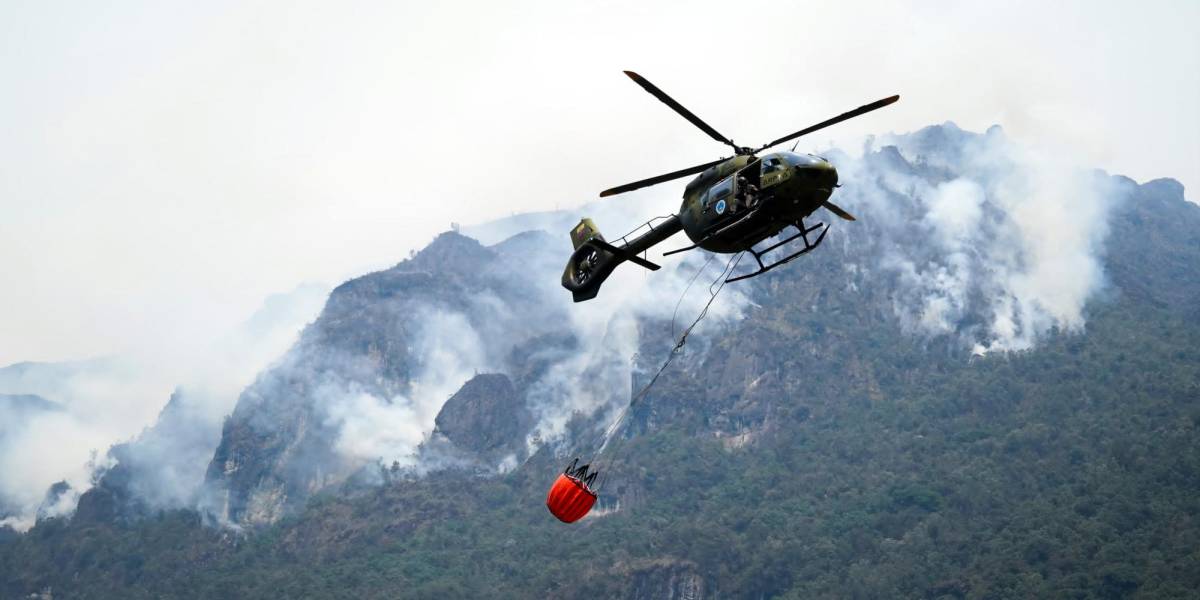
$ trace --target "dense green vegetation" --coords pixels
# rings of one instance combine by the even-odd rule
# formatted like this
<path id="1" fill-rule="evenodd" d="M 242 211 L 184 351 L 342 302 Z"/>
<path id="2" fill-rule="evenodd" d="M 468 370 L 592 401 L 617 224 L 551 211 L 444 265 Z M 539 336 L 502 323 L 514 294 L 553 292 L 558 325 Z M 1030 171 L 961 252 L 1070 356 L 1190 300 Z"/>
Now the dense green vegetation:
<path id="1" fill-rule="evenodd" d="M 26 535 L 0 542 L 0 597 L 16 597 L 50 588 L 55 598 L 252 597 L 607 597 L 629 594 L 641 579 L 665 573 L 698 573 L 708 593 L 725 597 L 1144 598 L 1194 597 L 1200 575 L 1200 326 L 1166 310 L 1118 302 L 1096 307 L 1085 335 L 1058 334 L 1034 351 L 966 360 L 964 354 L 884 328 L 868 329 L 850 312 L 835 312 L 823 318 L 823 356 L 807 362 L 805 386 L 760 415 L 757 439 L 739 448 L 712 434 L 701 410 L 628 440 L 612 491 L 627 499 L 620 511 L 570 527 L 547 515 L 541 501 L 560 459 L 541 455 L 509 476 L 488 481 L 455 474 L 321 496 L 301 516 L 247 536 L 203 526 L 195 514 L 180 512 L 132 523 L 45 520 Z M 689 395 L 688 374 L 678 371 L 635 417 L 640 424 Z M 761 315 L 774 331 L 807 325 L 808 314 L 783 311 Z M 716 357 L 745 343 L 731 335 L 708 351 Z M 790 368 L 807 343 L 802 335 L 778 366 Z M 761 353 L 771 352 L 771 337 L 763 333 Z M 841 371 L 821 370 L 833 362 L 848 365 Z"/>
<path id="2" fill-rule="evenodd" d="M 325 491 L 296 515 L 265 529 L 244 532 L 204 525 L 195 513 L 180 511 L 133 520 L 94 490 L 72 520 L 44 520 L 23 536 L 0 528 L 0 598 L 17 598 L 48 591 L 56 598 L 398 598 L 660 597 L 687 589 L 708 598 L 1195 598 L 1200 586 L 1200 311 L 1200 240 L 1195 235 L 1200 211 L 1184 200 L 1178 183 L 1162 180 L 1137 187 L 1119 222 L 1139 235 L 1113 235 L 1108 245 L 1110 286 L 1088 305 L 1086 332 L 1050 332 L 1033 350 L 971 358 L 960 338 L 931 338 L 902 330 L 893 312 L 893 286 L 885 273 L 846 269 L 854 243 L 813 253 L 800 268 L 783 269 L 755 281 L 754 307 L 735 327 L 702 329 L 631 416 L 630 427 L 595 515 L 571 526 L 556 522 L 542 506 L 547 487 L 570 457 L 544 450 L 507 476 L 485 479 L 446 471 L 418 480 Z M 645 323 L 640 364 L 648 375 L 669 348 L 666 323 Z"/>

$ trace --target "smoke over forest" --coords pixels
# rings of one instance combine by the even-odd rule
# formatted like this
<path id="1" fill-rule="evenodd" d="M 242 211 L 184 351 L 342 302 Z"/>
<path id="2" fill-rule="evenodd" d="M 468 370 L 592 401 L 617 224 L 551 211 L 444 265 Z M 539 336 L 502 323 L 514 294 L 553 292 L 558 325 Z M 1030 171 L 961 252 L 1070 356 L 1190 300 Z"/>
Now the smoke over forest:
<path id="1" fill-rule="evenodd" d="M 666 267 L 651 275 L 630 264 L 618 269 L 597 300 L 574 306 L 557 282 L 570 247 L 567 232 L 581 215 L 592 216 L 611 239 L 653 216 L 629 196 L 571 211 L 525 215 L 469 227 L 463 232 L 491 248 L 439 251 L 445 239 L 395 268 L 453 282 L 470 293 L 447 302 L 441 292 L 390 300 L 358 289 L 354 280 L 334 291 L 322 317 L 244 391 L 233 415 L 260 431 L 275 432 L 302 406 L 307 430 L 321 432 L 289 458 L 271 491 L 250 492 L 269 522 L 281 514 L 271 500 L 293 484 L 311 492 L 344 479 L 372 464 L 397 465 L 416 477 L 432 470 L 469 465 L 495 472 L 508 471 L 546 444 L 568 447 L 592 438 L 627 402 L 639 373 L 660 359 L 638 354 L 647 348 L 665 357 L 677 333 L 708 299 L 708 288 L 728 259 L 695 253 L 655 260 Z M 879 278 L 891 287 L 892 316 L 914 337 L 951 340 L 962 356 L 1028 350 L 1051 331 L 1080 332 L 1086 326 L 1086 303 L 1105 288 L 1104 255 L 1110 215 L 1122 196 L 1110 177 L 1047 157 L 1006 138 L 998 127 L 977 135 L 949 123 L 908 134 L 879 137 L 854 154 L 834 148 L 822 153 L 838 167 L 842 184 L 834 200 L 860 218 L 856 223 L 835 222 L 822 251 L 843 254 L 846 280 L 823 283 L 836 293 L 854 293 L 855 280 Z M 149 508 L 202 506 L 228 523 L 227 481 L 212 454 L 221 441 L 221 422 L 233 408 L 236 391 L 220 385 L 231 369 L 214 369 L 174 393 L 153 427 L 141 432 L 81 425 L 99 402 L 109 406 L 111 398 L 95 390 L 66 391 L 14 376 L 12 366 L 0 380 L 0 393 L 44 393 L 51 409 L 12 417 L 27 427 L 3 431 L 0 441 L 11 464 L 0 470 L 8 523 L 26 529 L 38 514 L 69 514 L 78 495 L 119 465 L 128 490 Z M 521 443 L 479 463 L 440 445 L 434 424 L 446 400 L 476 374 L 493 372 L 525 377 L 521 394 L 534 422 Z M 755 309 L 756 290 L 767 278 L 727 287 L 689 343 L 693 358 L 704 352 L 706 337 L 734 324 Z M 363 326 L 404 348 L 364 347 L 321 337 L 321 320 L 357 318 L 360 308 L 337 312 L 342 304 L 373 302 Z M 311 314 L 302 310 L 281 323 L 245 333 L 237 345 L 260 357 L 277 356 Z M 14 457 L 51 454 L 38 443 L 65 437 L 74 443 L 61 460 L 39 462 L 41 473 L 32 477 Z M 50 483 L 67 481 L 70 492 L 45 497 Z M 399 352 L 403 364 L 386 364 L 388 352 Z M 118 370 L 106 364 L 93 368 L 107 377 Z M 268 363 L 259 358 L 235 362 L 259 367 Z M 247 384 L 253 372 L 232 379 Z M 657 251 L 683 244 L 671 240 Z M 580 418 L 590 425 L 571 429 Z M 805 269 L 803 260 L 787 268 Z"/>

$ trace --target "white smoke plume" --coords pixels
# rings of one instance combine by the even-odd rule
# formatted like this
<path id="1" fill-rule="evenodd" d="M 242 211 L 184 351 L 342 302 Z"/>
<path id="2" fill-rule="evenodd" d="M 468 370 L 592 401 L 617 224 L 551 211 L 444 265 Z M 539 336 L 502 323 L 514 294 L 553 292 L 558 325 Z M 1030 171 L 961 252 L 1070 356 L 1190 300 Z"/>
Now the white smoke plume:
<path id="1" fill-rule="evenodd" d="M 906 135 L 884 137 L 858 157 L 830 150 L 845 186 L 834 199 L 861 217 L 859 223 L 839 229 L 847 257 L 860 262 L 849 266 L 870 276 L 891 276 L 895 287 L 891 307 L 897 319 L 915 335 L 954 335 L 973 353 L 1025 350 L 1053 329 L 1076 331 L 1084 326 L 1086 301 L 1103 286 L 1102 253 L 1109 214 L 1117 199 L 1106 178 L 1013 144 L 996 128 L 981 136 L 947 124 Z M 502 294 L 481 294 L 466 311 L 431 305 L 424 307 L 410 349 L 416 368 L 404 391 L 387 398 L 365 393 L 355 386 L 329 387 L 317 400 L 340 433 L 336 450 L 359 462 L 399 463 L 420 473 L 455 463 L 440 454 L 420 451 L 434 430 L 434 420 L 447 399 L 477 372 L 513 372 L 521 360 L 547 360 L 548 367 L 524 392 L 536 423 L 527 440 L 527 454 L 546 444 L 587 443 L 568 434 L 575 419 L 597 417 L 601 427 L 613 419 L 632 396 L 635 364 L 658 364 L 657 357 L 636 357 L 647 341 L 661 348 L 664 360 L 674 342 L 663 323 L 674 319 L 686 325 L 709 298 L 707 288 L 726 260 L 717 256 L 689 290 L 687 286 L 706 259 L 702 253 L 663 258 L 659 252 L 684 244 L 682 234 L 648 256 L 665 267 L 652 275 L 628 263 L 617 269 L 594 300 L 576 305 L 557 283 L 570 249 L 568 232 L 581 216 L 591 216 L 612 239 L 658 213 L 675 211 L 678 200 L 659 197 L 650 202 L 658 211 L 644 209 L 645 198 L 621 198 L 574 211 L 523 215 L 466 229 L 467 234 L 500 249 L 507 237 L 538 228 L 550 235 L 528 239 L 505 276 L 526 292 L 516 300 Z M 755 283 L 727 287 L 691 342 L 698 345 L 751 310 Z M 551 357 L 510 356 L 518 343 L 552 331 L 568 334 L 580 343 L 569 351 L 549 350 Z M 501 472 L 512 468 L 512 455 L 494 466 Z"/>
<path id="2" fill-rule="evenodd" d="M 628 403 L 635 392 L 632 388 L 635 356 L 647 336 L 661 351 L 661 356 L 648 358 L 650 363 L 665 360 L 675 342 L 668 327 L 644 329 L 643 325 L 675 320 L 678 324 L 676 335 L 695 318 L 709 298 L 708 287 L 727 263 L 724 259 L 707 262 L 701 255 L 691 255 L 647 277 L 633 265 L 624 266 L 606 282 L 598 299 L 569 307 L 570 327 L 578 339 L 586 341 L 581 349 L 557 364 L 531 388 L 529 399 L 539 419 L 534 436 L 543 441 L 556 439 L 562 436 L 570 419 L 577 415 L 590 416 L 601 410 L 608 410 L 610 419 Z M 704 335 L 712 335 L 743 316 L 751 302 L 743 289 L 727 287 L 708 312 L 692 343 L 700 346 Z M 652 258 L 661 264 L 668 265 L 670 259 Z M 560 292 L 560 296 L 569 302 L 569 295 Z"/>
<path id="3" fill-rule="evenodd" d="M 117 357 L 70 363 L 21 363 L 0 369 L 0 394 L 33 394 L 47 401 L 49 409 L 14 411 L 0 406 L 0 514 L 0 524 L 27 530 L 37 518 L 70 514 L 78 497 L 93 485 L 95 477 L 118 462 L 108 449 L 122 443 L 119 454 L 129 463 L 134 491 L 152 508 L 190 507 L 218 440 L 220 421 L 231 411 L 238 394 L 256 374 L 292 344 L 300 327 L 315 316 L 328 288 L 311 284 L 268 298 L 260 309 L 239 327 L 203 345 L 173 348 L 159 345 Z M 62 480 L 70 489 L 49 499 L 46 491 Z"/>
<path id="4" fill-rule="evenodd" d="M 495 285 L 449 306 L 432 300 L 418 306 L 403 305 L 415 327 L 387 334 L 389 339 L 403 340 L 409 367 L 407 381 L 379 381 L 374 355 L 326 359 L 326 365 L 348 365 L 325 374 L 305 374 L 316 379 L 311 396 L 320 425 L 336 432 L 331 445 L 343 468 L 396 462 L 417 475 L 457 463 L 453 457 L 425 451 L 444 403 L 477 373 L 499 372 L 512 375 L 532 361 L 547 364 L 525 387 L 525 399 L 535 421 L 524 452 L 581 440 L 571 438 L 571 425 L 590 418 L 600 432 L 630 400 L 636 365 L 658 364 L 658 357 L 637 357 L 647 347 L 661 348 L 664 360 L 674 342 L 665 324 L 674 319 L 681 327 L 691 321 L 709 299 L 708 288 L 726 262 L 723 256 L 709 262 L 702 252 L 663 258 L 660 252 L 685 244 L 681 234 L 647 257 L 665 268 L 652 274 L 630 264 L 620 266 L 593 300 L 575 305 L 558 280 L 571 249 L 568 232 L 581 216 L 591 216 L 611 240 L 649 218 L 678 210 L 677 187 L 649 192 L 570 211 L 524 215 L 467 228 L 466 232 L 503 256 L 479 276 Z M 857 157 L 832 149 L 827 154 L 839 170 L 844 187 L 833 198 L 861 219 L 829 239 L 846 253 L 848 273 L 865 278 L 890 277 L 894 286 L 891 309 L 904 326 L 916 335 L 953 336 L 976 353 L 1028 350 L 1052 330 L 1077 331 L 1084 326 L 1086 301 L 1104 286 L 1103 246 L 1116 196 L 1102 177 L 1015 145 L 995 127 L 985 135 L 967 133 L 948 123 L 911 134 L 879 138 Z M 186 419 L 128 449 L 144 453 L 136 462 L 152 485 L 141 491 L 152 506 L 180 506 L 193 499 L 216 440 L 175 435 Z M 230 410 L 237 393 L 266 361 L 238 361 L 238 377 L 209 379 L 237 384 L 206 391 L 201 385 L 184 388 L 181 398 L 201 397 L 188 417 L 215 426 Z M 698 346 L 752 310 L 755 282 L 726 287 L 689 343 Z M 66 478 L 76 493 L 88 487 L 87 457 L 75 453 L 61 462 L 79 467 L 76 473 L 18 482 L 11 474 L 2 484 L 34 491 L 22 498 L 23 515 L 38 505 L 48 484 Z M 574 347 L 521 345 L 555 333 L 576 339 Z M 66 432 L 75 412 L 44 416 L 54 432 Z M 107 433 L 83 444 L 96 449 L 133 435 Z M 491 466 L 499 473 L 512 469 L 520 458 L 508 454 Z M 186 452 L 167 442 L 191 438 Z M 534 229 L 550 235 L 509 237 Z M 266 343 L 277 354 L 284 345 Z M 290 324 L 289 342 L 299 324 Z M 47 429 L 38 439 L 54 439 Z M 268 414 L 260 426 L 273 426 Z M 75 439 L 89 440 L 84 430 Z"/>
<path id="5" fill-rule="evenodd" d="M 845 184 L 840 201 L 865 216 L 866 227 L 852 232 L 856 242 L 872 246 L 877 269 L 896 274 L 898 283 L 893 306 L 896 314 L 913 332 L 960 335 L 976 354 L 1030 349 L 1051 330 L 1078 331 L 1085 325 L 1085 303 L 1104 286 L 1103 251 L 1110 213 L 1120 198 L 1109 177 L 1081 168 L 1058 156 L 1046 155 L 1011 142 L 996 126 L 983 135 L 964 132 L 949 123 L 909 135 L 882 137 L 880 152 L 869 147 L 860 159 L 838 153 L 836 161 Z"/>
<path id="6" fill-rule="evenodd" d="M 428 308 L 418 316 L 419 327 L 413 349 L 418 365 L 417 373 L 404 393 L 385 398 L 361 390 L 353 391 L 344 389 L 344 384 L 328 384 L 318 391 L 317 400 L 327 413 L 327 423 L 339 429 L 336 450 L 355 462 L 376 461 L 386 464 L 396 462 L 405 467 L 415 467 L 416 450 L 434 428 L 434 420 L 446 400 L 476 373 L 495 368 L 499 365 L 486 355 L 488 346 L 464 314 Z"/>
<path id="7" fill-rule="evenodd" d="M 684 291 L 698 268 L 707 262 L 700 256 L 664 260 L 653 251 L 649 258 L 665 266 L 651 276 L 633 264 L 622 265 L 605 283 L 598 299 L 576 305 L 558 281 L 571 249 L 568 232 L 580 215 L 556 214 L 524 215 L 474 228 L 468 233 L 494 245 L 502 253 L 503 239 L 532 227 L 555 230 L 523 239 L 518 256 L 506 256 L 494 267 L 497 276 L 524 291 L 516 296 L 484 293 L 470 299 L 468 311 L 429 305 L 421 307 L 416 332 L 397 335 L 409 338 L 411 358 L 417 369 L 403 390 L 387 398 L 362 391 L 361 386 L 345 382 L 324 382 L 316 400 L 326 413 L 326 423 L 339 428 L 337 450 L 353 461 L 398 465 L 420 473 L 457 463 L 435 452 L 418 452 L 434 430 L 434 421 L 445 402 L 475 374 L 491 372 L 512 373 L 523 367 L 513 361 L 544 360 L 550 364 L 544 373 L 530 384 L 525 397 L 536 422 L 527 444 L 530 453 L 540 444 L 562 442 L 569 423 L 577 417 L 591 417 L 602 411 L 612 415 L 629 401 L 635 356 L 646 335 L 660 336 L 664 359 L 673 342 L 667 329 L 642 332 L 643 323 L 670 320 L 677 312 L 679 321 L 690 321 L 709 297 L 706 289 L 725 262 L 715 260 L 685 296 Z M 709 312 L 704 325 L 712 331 L 741 316 L 749 300 L 744 293 L 730 288 Z M 621 234 L 654 215 L 638 215 L 624 203 L 609 203 L 590 213 Z M 515 346 L 540 335 L 564 335 L 580 342 L 570 353 L 551 347 L 536 350 L 546 356 L 512 356 Z M 513 468 L 516 458 L 508 455 L 494 467 L 500 472 Z M 675 239 L 665 245 L 686 243 Z"/>
<path id="8" fill-rule="evenodd" d="M 96 449 L 103 448 L 112 442 L 108 431 L 97 427 L 66 410 L 59 408 L 33 414 L 15 415 L 12 411 L 0 410 L 0 422 L 11 423 L 0 439 L 0 504 L 4 514 L 0 515 L 0 526 L 10 526 L 22 532 L 32 526 L 51 486 L 60 481 L 66 482 L 70 489 L 41 511 L 43 516 L 59 516 L 72 510 L 80 492 L 90 487 Z"/>

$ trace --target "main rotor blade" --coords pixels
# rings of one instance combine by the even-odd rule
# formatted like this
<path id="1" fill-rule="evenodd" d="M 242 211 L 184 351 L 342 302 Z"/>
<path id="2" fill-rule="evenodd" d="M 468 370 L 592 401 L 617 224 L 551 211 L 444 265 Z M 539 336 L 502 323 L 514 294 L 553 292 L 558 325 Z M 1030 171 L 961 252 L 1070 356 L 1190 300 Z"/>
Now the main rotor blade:
<path id="1" fill-rule="evenodd" d="M 861 106 L 857 108 L 807 128 L 775 140 L 763 146 L 754 152 L 756 153 L 765 149 L 797 138 L 807 134 L 878 109 L 894 103 L 899 99 L 898 94 L 866 105 Z"/>
<path id="2" fill-rule="evenodd" d="M 643 77 L 632 71 L 623 71 L 626 75 L 648 92 L 706 133 L 715 140 L 737 148 L 733 141 L 722 135 L 687 109 Z"/>
<path id="3" fill-rule="evenodd" d="M 849 221 L 856 221 L 855 217 L 840 207 L 828 201 L 823 202 L 823 206 L 831 212 L 843 219 Z"/>
<path id="4" fill-rule="evenodd" d="M 604 191 L 600 193 L 600 197 L 606 197 L 619 194 L 679 178 L 701 172 L 711 167 L 719 164 L 727 160 L 727 158 L 722 158 L 711 162 L 695 166 L 616 187 Z"/>

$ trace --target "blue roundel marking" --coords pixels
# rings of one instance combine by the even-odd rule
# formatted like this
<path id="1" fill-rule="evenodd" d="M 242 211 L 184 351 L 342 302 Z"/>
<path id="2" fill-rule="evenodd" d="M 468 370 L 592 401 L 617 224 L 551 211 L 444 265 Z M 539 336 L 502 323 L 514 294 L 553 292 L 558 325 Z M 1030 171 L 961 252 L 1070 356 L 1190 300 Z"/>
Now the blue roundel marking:
<path id="1" fill-rule="evenodd" d="M 723 199 L 716 202 L 715 209 L 718 214 L 723 214 L 726 209 L 726 201 Z"/>

